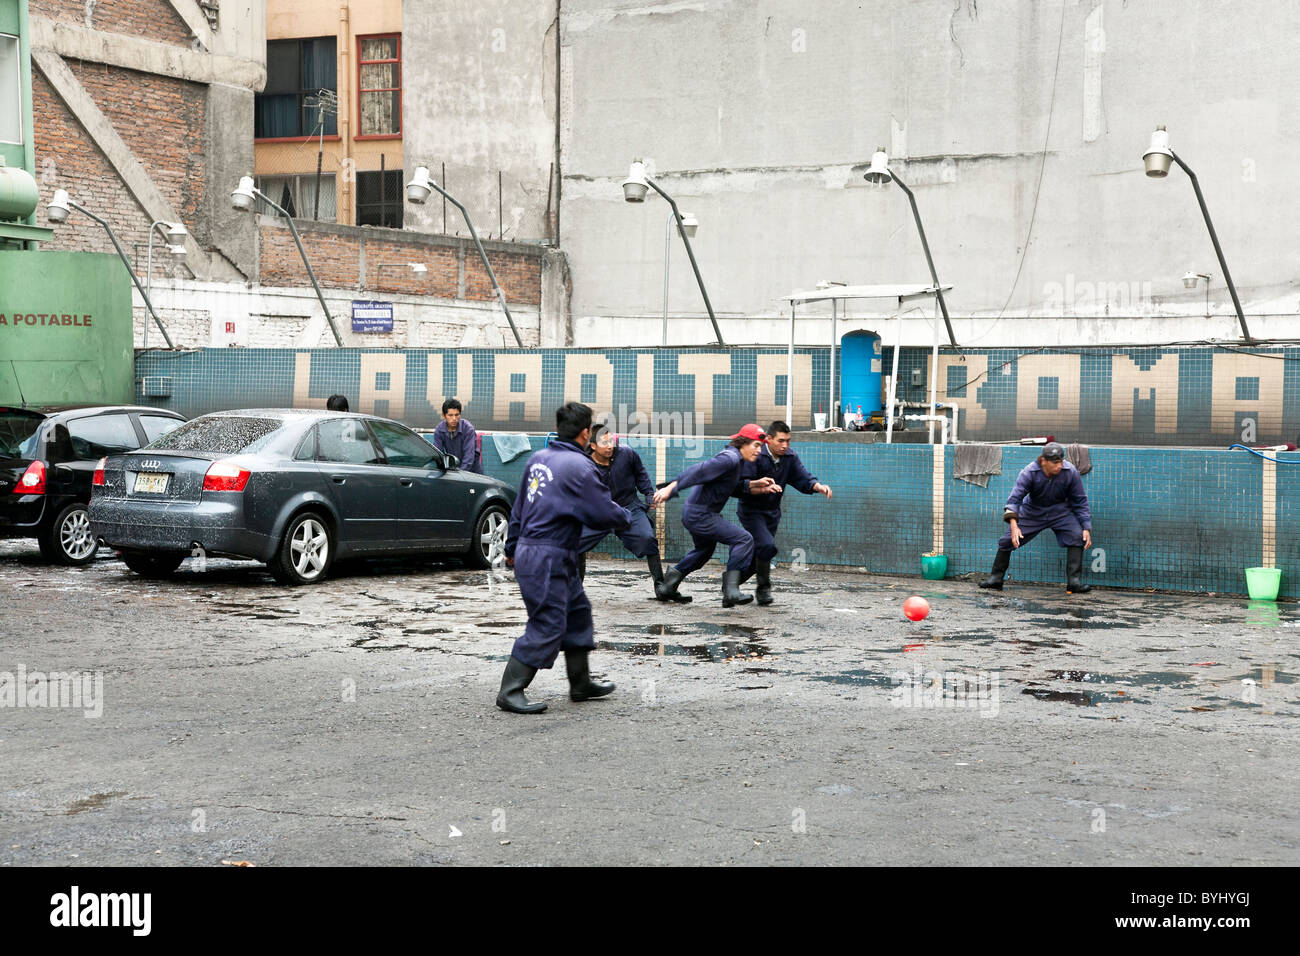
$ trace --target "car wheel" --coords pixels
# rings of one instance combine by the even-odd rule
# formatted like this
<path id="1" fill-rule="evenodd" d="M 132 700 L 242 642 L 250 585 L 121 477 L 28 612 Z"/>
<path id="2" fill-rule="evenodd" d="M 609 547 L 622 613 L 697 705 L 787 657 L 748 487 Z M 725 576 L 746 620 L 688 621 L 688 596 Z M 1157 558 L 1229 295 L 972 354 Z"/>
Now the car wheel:
<path id="1" fill-rule="evenodd" d="M 185 553 L 122 551 L 120 556 L 124 563 L 135 573 L 148 578 L 163 578 L 168 576 L 178 568 L 187 555 Z"/>
<path id="2" fill-rule="evenodd" d="M 100 544 L 92 532 L 86 505 L 79 502 L 73 502 L 63 508 L 48 527 L 42 532 L 38 542 L 43 556 L 48 560 L 71 566 L 82 566 L 92 562 Z"/>
<path id="3" fill-rule="evenodd" d="M 471 566 L 482 569 L 488 569 L 503 555 L 509 522 L 508 512 L 500 505 L 492 504 L 483 509 L 476 522 L 470 548 L 466 555 L 467 561 Z"/>
<path id="4" fill-rule="evenodd" d="M 269 566 L 272 575 L 282 584 L 295 585 L 313 583 L 323 578 L 333 557 L 333 536 L 329 526 L 323 517 L 315 512 L 305 512 L 292 519 L 286 531 L 278 553 Z"/>

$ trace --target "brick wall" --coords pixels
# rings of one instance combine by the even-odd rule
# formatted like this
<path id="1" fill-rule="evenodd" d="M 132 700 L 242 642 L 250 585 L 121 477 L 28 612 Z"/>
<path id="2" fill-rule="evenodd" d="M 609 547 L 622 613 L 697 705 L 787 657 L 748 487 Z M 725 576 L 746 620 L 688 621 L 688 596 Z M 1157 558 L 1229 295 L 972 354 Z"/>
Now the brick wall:
<path id="1" fill-rule="evenodd" d="M 190 45 L 191 35 L 188 27 L 166 0 L 29 0 L 29 10 L 31 15 L 72 23 L 97 30 L 150 39 L 186 47 Z"/>
<path id="2" fill-rule="evenodd" d="M 407 233 L 298 222 L 298 228 L 311 265 L 323 287 L 489 301 L 494 298 L 490 281 L 472 241 L 441 237 L 417 239 Z M 302 286 L 308 282 L 302 261 L 287 227 L 267 217 L 259 228 L 261 255 L 260 282 L 265 285 Z M 487 253 L 509 303 L 538 307 L 541 303 L 541 255 L 531 249 L 517 253 L 493 249 Z M 409 263 L 423 263 L 428 271 L 416 274 L 409 269 Z M 364 283 L 361 274 L 364 254 Z"/>
<path id="3" fill-rule="evenodd" d="M 200 224 L 206 172 L 204 131 L 207 88 L 199 84 L 98 64 L 69 61 L 68 66 L 109 120 L 185 224 L 194 231 Z"/>

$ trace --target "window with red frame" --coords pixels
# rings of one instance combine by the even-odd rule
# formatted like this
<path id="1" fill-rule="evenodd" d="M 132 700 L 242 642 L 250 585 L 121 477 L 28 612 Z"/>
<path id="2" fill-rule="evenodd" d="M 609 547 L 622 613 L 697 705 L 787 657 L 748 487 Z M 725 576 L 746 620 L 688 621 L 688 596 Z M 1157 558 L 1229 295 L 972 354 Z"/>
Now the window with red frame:
<path id="1" fill-rule="evenodd" d="M 401 94 L 400 35 L 360 37 L 359 46 L 360 136 L 394 136 L 401 134 Z"/>

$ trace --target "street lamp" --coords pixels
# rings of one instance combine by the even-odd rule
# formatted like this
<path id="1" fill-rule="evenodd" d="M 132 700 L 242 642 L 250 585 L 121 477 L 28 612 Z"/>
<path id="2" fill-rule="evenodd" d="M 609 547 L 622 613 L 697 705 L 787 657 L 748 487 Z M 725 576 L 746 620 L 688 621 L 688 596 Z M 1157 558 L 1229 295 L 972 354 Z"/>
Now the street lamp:
<path id="1" fill-rule="evenodd" d="M 75 209 L 90 217 L 104 228 L 137 289 L 143 298 L 150 315 L 161 331 L 168 348 L 175 347 L 154 308 L 150 296 L 134 271 L 115 234 L 107 222 L 70 198 L 66 190 L 57 188 L 51 201 L 46 208 L 48 220 L 56 224 L 62 224 L 68 220 L 71 210 Z"/>
<path id="2" fill-rule="evenodd" d="M 428 167 L 421 165 L 416 168 L 412 180 L 406 184 L 406 199 L 414 205 L 423 205 L 428 199 L 431 192 L 435 191 L 453 204 L 459 211 L 471 234 L 492 284 L 493 290 L 502 308 L 519 347 L 523 347 L 522 339 L 511 314 L 503 291 L 500 286 L 468 213 L 464 206 L 430 178 Z"/>
<path id="3" fill-rule="evenodd" d="M 184 243 L 188 233 L 183 224 L 158 220 L 151 223 L 149 233 L 146 274 L 146 287 L 151 298 L 152 292 L 152 248 L 155 232 L 160 227 L 166 227 L 166 237 L 169 254 L 177 261 L 183 261 L 187 255 Z M 148 348 L 148 324 L 144 328 L 143 345 Z"/>
<path id="4" fill-rule="evenodd" d="M 671 225 L 676 217 L 671 211 L 665 221 L 665 252 L 664 275 L 663 315 L 662 326 L 662 345 L 667 346 L 669 274 L 671 239 Z M 683 213 L 681 230 L 685 237 L 693 238 L 698 230 L 698 221 L 691 213 Z"/>
<path id="5" fill-rule="evenodd" d="M 627 179 L 622 184 L 625 201 L 632 203 L 644 202 L 648 189 L 652 188 L 670 204 L 672 216 L 676 221 L 685 246 L 711 322 L 719 345 L 725 344 L 712 307 L 690 243 L 690 238 L 695 232 L 690 226 L 698 227 L 698 221 L 688 224 L 680 212 L 674 200 L 653 180 L 647 176 L 644 163 L 639 159 L 632 162 Z M 665 289 L 667 286 L 667 276 L 665 276 Z"/>
<path id="6" fill-rule="evenodd" d="M 1146 174 L 1150 178 L 1162 179 L 1168 175 L 1172 161 L 1182 168 L 1190 179 L 1226 283 L 1232 298 L 1244 339 L 1248 343 L 1252 341 L 1239 298 L 1225 260 L 1195 173 L 1169 146 L 1169 135 L 1164 125 L 1160 125 L 1153 131 L 1148 150 L 1143 156 Z M 1207 276 L 1207 302 L 1208 298 L 1208 280 Z"/>
<path id="7" fill-rule="evenodd" d="M 937 297 L 952 347 L 957 346 L 943 292 L 939 281 L 913 192 L 888 165 L 888 156 L 882 145 L 873 155 L 870 167 L 864 175 L 866 181 L 874 185 L 885 185 L 892 179 L 906 194 L 909 200 Z"/>
<path id="8" fill-rule="evenodd" d="M 1183 276 L 1183 283 L 1185 288 L 1189 290 L 1195 289 L 1199 279 L 1204 279 L 1206 284 L 1206 317 L 1210 319 L 1210 287 L 1212 276 L 1205 274 L 1195 273 L 1190 271 Z"/>
<path id="9" fill-rule="evenodd" d="M 280 213 L 287 221 L 292 235 L 323 310 L 327 321 L 338 346 L 343 347 L 343 342 L 313 271 L 302 244 L 292 216 L 262 192 L 256 188 L 252 176 L 242 176 L 238 185 L 231 195 L 231 205 L 237 211 L 249 211 L 253 209 L 255 200 L 259 198 Z"/>

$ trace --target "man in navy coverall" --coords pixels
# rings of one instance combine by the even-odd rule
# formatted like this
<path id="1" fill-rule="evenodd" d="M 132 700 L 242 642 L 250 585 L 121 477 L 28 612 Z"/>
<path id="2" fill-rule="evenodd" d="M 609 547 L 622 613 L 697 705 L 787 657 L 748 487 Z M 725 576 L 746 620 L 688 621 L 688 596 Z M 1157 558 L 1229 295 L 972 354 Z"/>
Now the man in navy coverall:
<path id="1" fill-rule="evenodd" d="M 808 472 L 796 453 L 790 447 L 790 426 L 783 421 L 774 421 L 767 428 L 767 443 L 754 462 L 747 462 L 742 468 L 737 514 L 741 524 L 752 536 L 754 541 L 754 562 L 742 576 L 742 583 L 752 575 L 757 577 L 755 598 L 758 605 L 772 605 L 770 574 L 771 564 L 778 552 L 774 539 L 782 514 L 783 488 L 792 486 L 803 494 L 823 494 L 830 500 L 833 490 Z M 769 476 L 775 484 L 771 493 L 750 493 L 750 481 Z"/>
<path id="2" fill-rule="evenodd" d="M 572 701 L 583 701 L 604 696 L 615 690 L 615 685 L 591 680 L 587 655 L 595 647 L 591 606 L 578 575 L 577 548 L 583 528 L 623 531 L 631 524 L 627 511 L 615 503 L 585 449 L 590 441 L 592 412 L 587 405 L 571 402 L 557 410 L 557 439 L 529 458 L 513 509 L 504 551 L 508 564 L 513 567 L 529 616 L 524 635 L 515 641 L 496 702 L 500 708 L 517 713 L 540 713 L 548 705 L 529 702 L 524 692 L 538 669 L 549 669 L 563 647 Z"/>
<path id="3" fill-rule="evenodd" d="M 603 425 L 595 425 L 589 453 L 609 488 L 614 501 L 628 510 L 631 524 L 627 530 L 617 533 L 624 547 L 636 557 L 646 559 L 654 583 L 659 584 L 664 578 L 658 543 L 647 511 L 654 508 L 653 497 L 656 490 L 638 453 L 632 448 L 619 445 L 615 434 Z M 585 575 L 585 555 L 599 544 L 610 532 L 584 528 L 578 547 L 580 575 Z M 687 595 L 677 595 L 676 599 L 682 602 L 691 601 Z"/>
<path id="4" fill-rule="evenodd" d="M 1021 471 L 1006 505 L 1004 516 L 1010 527 L 998 542 L 998 551 L 989 577 L 978 585 L 982 588 L 1002 590 L 1004 576 L 1009 566 L 1011 551 L 1027 543 L 1044 530 L 1053 530 L 1060 545 L 1067 549 L 1067 593 L 1088 593 L 1092 587 L 1082 583 L 1083 548 L 1091 546 L 1091 525 L 1089 505 L 1078 470 L 1065 459 L 1065 450 L 1058 442 L 1048 442 L 1038 458 Z"/>
<path id="5" fill-rule="evenodd" d="M 433 444 L 445 453 L 456 456 L 460 462 L 460 469 L 466 472 L 483 474 L 483 469 L 478 454 L 478 436 L 472 423 L 462 418 L 462 405 L 456 398 L 447 398 L 442 405 L 443 421 L 439 423 L 433 434 Z"/>
<path id="6" fill-rule="evenodd" d="M 704 565 L 712 556 L 718 543 L 728 544 L 729 552 L 722 588 L 722 606 L 726 608 L 750 602 L 753 598 L 739 590 L 740 575 L 752 564 L 755 541 L 750 533 L 722 518 L 720 512 L 729 499 L 739 491 L 741 465 L 756 459 L 767 439 L 762 429 L 755 424 L 747 424 L 732 438 L 730 444 L 715 456 L 683 471 L 677 479 L 658 491 L 654 498 L 656 504 L 664 502 L 685 488 L 698 487 L 682 508 L 682 524 L 691 535 L 695 547 L 677 565 L 666 573 L 663 584 L 656 586 L 656 594 L 662 600 L 673 599 L 683 578 Z M 749 486 L 750 493 L 765 493 L 776 489 L 771 477 L 752 480 Z"/>

